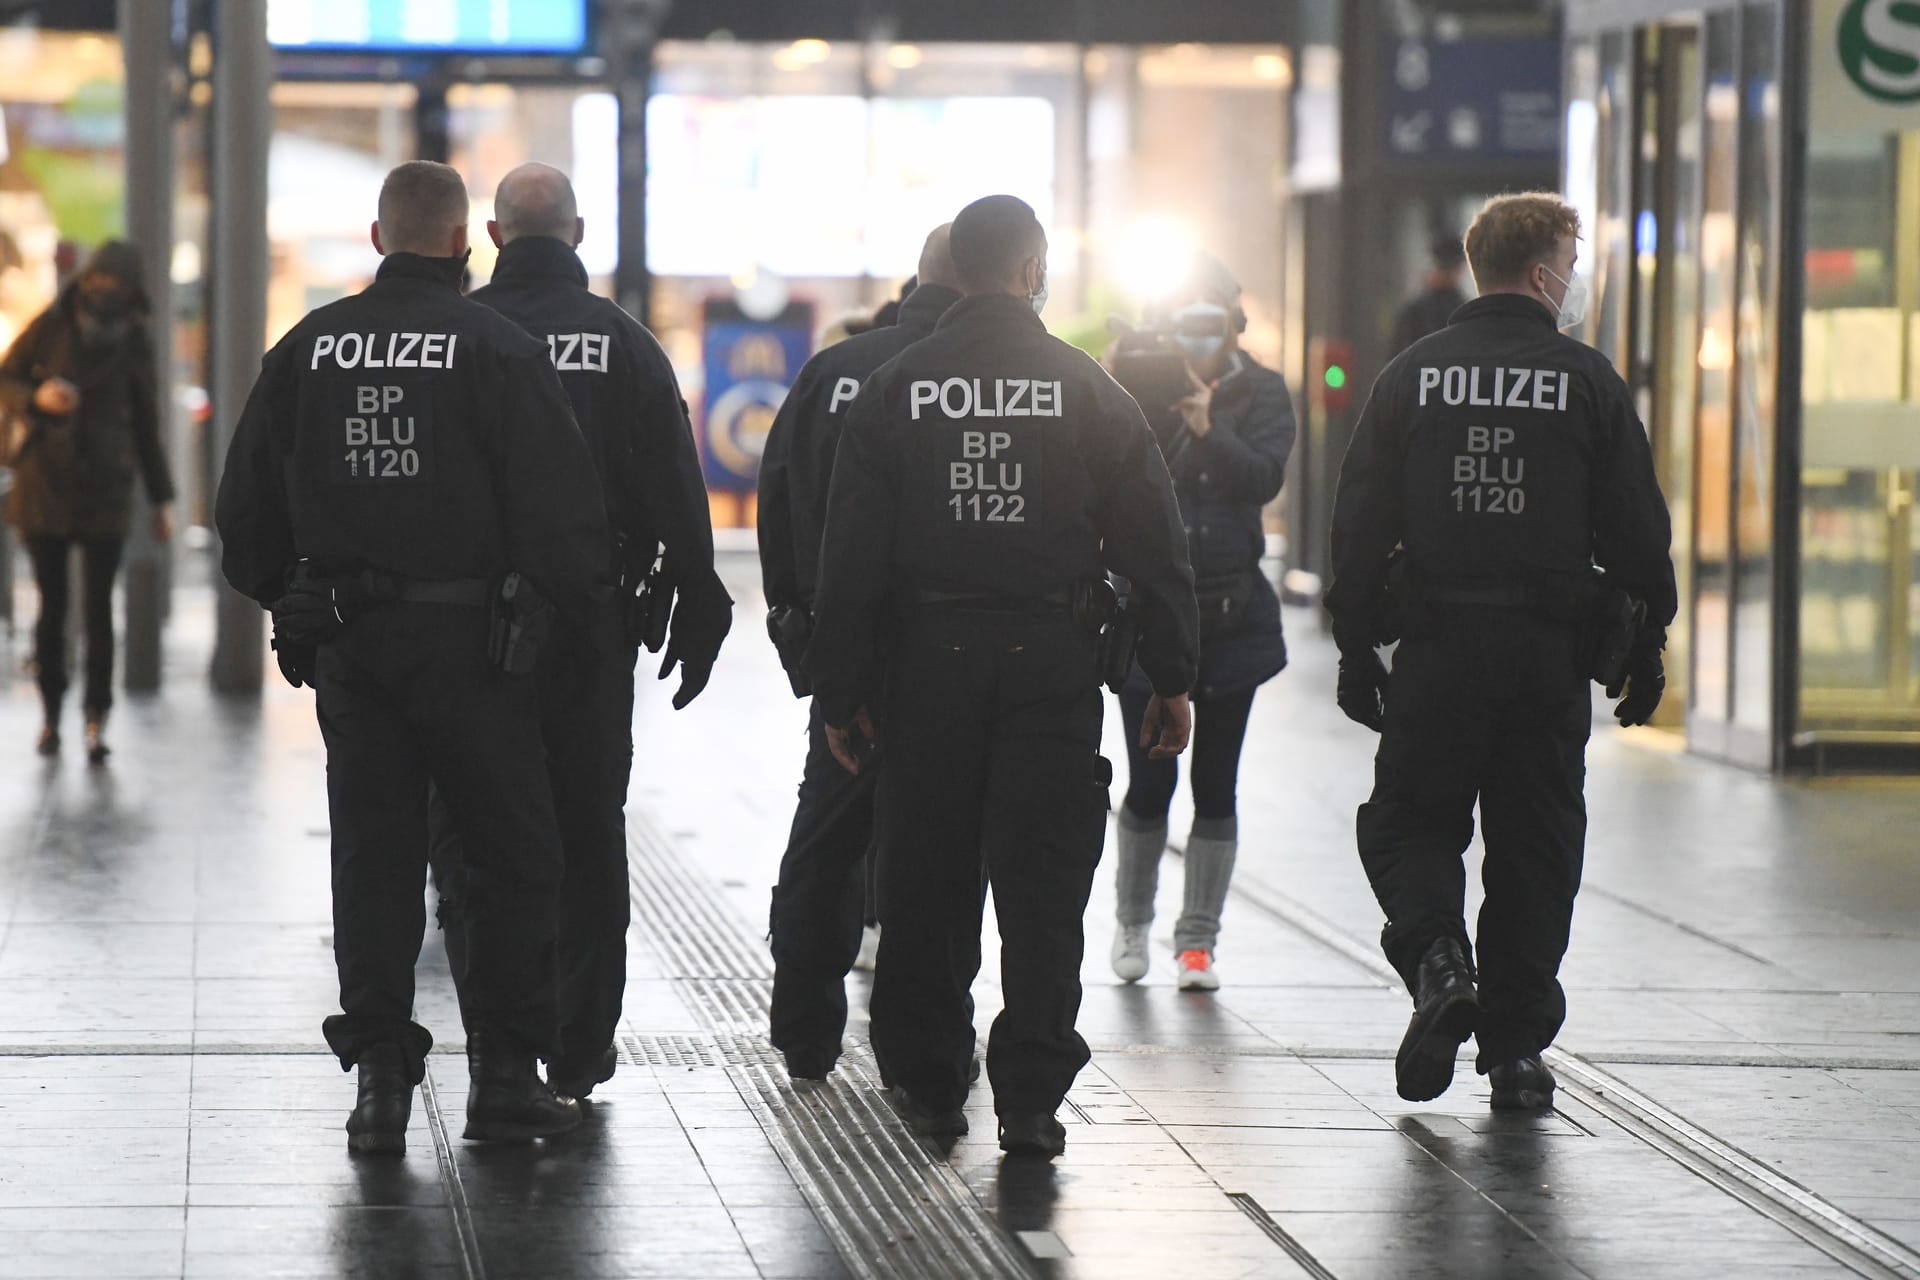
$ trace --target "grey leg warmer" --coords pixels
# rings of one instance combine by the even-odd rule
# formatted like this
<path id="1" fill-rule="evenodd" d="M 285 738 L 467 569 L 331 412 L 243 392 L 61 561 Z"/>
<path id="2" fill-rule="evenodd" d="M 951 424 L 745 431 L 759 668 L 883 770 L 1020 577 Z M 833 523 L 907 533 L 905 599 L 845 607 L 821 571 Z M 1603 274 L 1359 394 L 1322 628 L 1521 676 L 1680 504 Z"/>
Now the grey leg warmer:
<path id="1" fill-rule="evenodd" d="M 1211 951 L 1215 947 L 1237 853 L 1237 818 L 1195 820 L 1186 846 L 1183 911 L 1175 928 L 1175 951 L 1202 949 Z"/>
<path id="2" fill-rule="evenodd" d="M 1119 809 L 1117 843 L 1117 920 L 1122 925 L 1147 925 L 1153 921 L 1160 862 L 1167 845 L 1167 827 L 1164 818 L 1149 825 L 1123 806 Z"/>

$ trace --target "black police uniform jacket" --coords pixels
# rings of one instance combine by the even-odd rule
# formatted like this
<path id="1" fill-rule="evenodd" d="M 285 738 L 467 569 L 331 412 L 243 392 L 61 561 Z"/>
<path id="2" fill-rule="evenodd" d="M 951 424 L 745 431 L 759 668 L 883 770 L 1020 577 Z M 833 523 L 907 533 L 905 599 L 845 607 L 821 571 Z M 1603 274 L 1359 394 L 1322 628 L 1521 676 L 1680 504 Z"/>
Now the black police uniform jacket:
<path id="1" fill-rule="evenodd" d="M 1050 335 L 1025 300 L 1005 294 L 964 298 L 942 317 L 932 335 L 906 349 L 868 378 L 847 418 L 834 467 L 820 567 L 816 630 L 806 660 L 826 721 L 840 726 L 877 693 L 877 631 L 888 590 L 931 590 L 1039 600 L 1110 571 L 1127 576 L 1140 603 L 1140 664 L 1157 692 L 1171 697 L 1191 690 L 1198 667 L 1198 622 L 1184 532 L 1171 481 L 1150 429 L 1131 397 L 1091 357 Z"/>
<path id="2" fill-rule="evenodd" d="M 585 268 L 572 246 L 552 237 L 527 235 L 502 247 L 491 283 L 468 297 L 501 313 L 544 343 L 594 459 L 611 536 L 610 555 L 644 571 L 655 542 L 664 545 L 667 564 L 681 589 L 725 593 L 714 570 L 713 535 L 705 485 L 685 403 L 668 356 L 648 330 L 613 301 L 591 292 Z"/>
<path id="3" fill-rule="evenodd" d="M 522 573 L 576 621 L 588 619 L 605 580 L 607 533 L 593 462 L 544 345 L 498 312 L 459 296 L 461 261 L 395 253 L 385 258 L 370 288 L 311 313 L 267 353 L 230 447 L 215 506 L 226 578 L 239 590 L 266 605 L 281 595 L 289 569 L 303 558 L 328 574 L 369 569 L 416 581 L 492 579 L 511 569 Z"/>
<path id="4" fill-rule="evenodd" d="M 23 422 L 12 461 L 14 480 L 8 503 L 8 519 L 26 537 L 123 538 L 129 529 L 135 477 L 138 472 L 153 504 L 170 503 L 175 492 L 160 437 L 154 350 L 143 312 L 136 310 L 118 324 L 98 325 L 84 319 L 76 284 L 68 284 L 53 305 L 27 325 L 0 363 L 0 418 L 9 410 Z M 74 414 L 45 415 L 31 405 L 40 383 L 60 377 L 78 386 L 81 400 Z"/>
<path id="5" fill-rule="evenodd" d="M 844 423 L 860 387 L 874 371 L 911 344 L 931 334 L 938 320 L 959 298 L 958 292 L 936 285 L 920 285 L 900 303 L 896 323 L 848 338 L 815 354 L 800 371 L 775 418 L 765 444 L 758 481 L 758 535 L 764 591 L 769 607 L 789 606 L 811 610 L 817 586 L 818 562 L 834 460 Z"/>
<path id="6" fill-rule="evenodd" d="M 1602 353 L 1557 331 L 1554 315 L 1538 301 L 1518 295 L 1495 293 L 1462 306 L 1447 329 L 1418 342 L 1388 365 L 1374 387 L 1339 475 L 1332 532 L 1333 582 L 1326 597 L 1342 647 L 1376 641 L 1392 552 L 1402 547 L 1416 589 L 1536 589 L 1555 576 L 1584 579 L 1597 564 L 1612 582 L 1645 602 L 1649 624 L 1665 628 L 1678 611 L 1668 509 L 1657 483 L 1649 443 L 1626 386 Z"/>
<path id="7" fill-rule="evenodd" d="M 1196 698 L 1230 694 L 1254 688 L 1280 672 L 1288 662 L 1278 598 L 1259 566 L 1266 546 L 1262 509 L 1280 493 L 1296 435 L 1296 420 L 1285 378 L 1237 351 L 1215 386 L 1210 412 L 1212 427 L 1206 438 L 1195 437 L 1175 410 L 1154 417 L 1185 524 L 1201 614 L 1202 644 Z"/>

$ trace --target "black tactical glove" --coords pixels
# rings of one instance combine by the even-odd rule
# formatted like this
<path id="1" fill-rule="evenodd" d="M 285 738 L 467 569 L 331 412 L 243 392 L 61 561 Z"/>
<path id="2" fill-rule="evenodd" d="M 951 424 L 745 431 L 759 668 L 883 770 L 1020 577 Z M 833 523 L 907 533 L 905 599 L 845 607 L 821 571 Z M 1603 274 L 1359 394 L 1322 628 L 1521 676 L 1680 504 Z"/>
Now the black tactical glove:
<path id="1" fill-rule="evenodd" d="M 677 711 L 690 704 L 705 688 L 723 642 L 730 629 L 732 601 L 716 579 L 695 589 L 681 591 L 674 602 L 670 631 L 658 677 L 666 680 L 677 664 L 681 669 L 681 682 L 671 703 Z"/>
<path id="2" fill-rule="evenodd" d="M 1665 628 L 1649 628 L 1643 632 L 1619 679 L 1606 689 L 1607 697 L 1620 699 L 1614 709 L 1614 715 L 1622 728 L 1647 724 L 1663 698 L 1666 682 L 1661 654 L 1665 641 Z"/>
<path id="3" fill-rule="evenodd" d="M 275 649 L 283 645 L 315 645 L 332 640 L 344 628 L 346 617 L 336 604 L 330 589 L 315 584 L 295 586 L 270 605 Z"/>
<path id="4" fill-rule="evenodd" d="M 1369 648 L 1343 651 L 1339 666 L 1336 700 L 1339 707 L 1348 718 L 1377 732 L 1382 730 L 1384 722 L 1385 696 L 1391 675 L 1376 650 Z"/>

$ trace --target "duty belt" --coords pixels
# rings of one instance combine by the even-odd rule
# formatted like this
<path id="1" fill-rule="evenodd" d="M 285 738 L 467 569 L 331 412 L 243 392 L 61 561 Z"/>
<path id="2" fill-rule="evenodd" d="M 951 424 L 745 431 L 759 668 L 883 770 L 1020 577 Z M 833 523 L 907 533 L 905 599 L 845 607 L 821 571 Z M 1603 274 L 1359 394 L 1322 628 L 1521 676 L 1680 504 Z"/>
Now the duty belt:
<path id="1" fill-rule="evenodd" d="M 1022 596 L 1000 593 L 973 591 L 949 591 L 922 587 L 914 589 L 911 594 L 912 602 L 924 609 L 1016 613 L 1041 613 L 1068 612 L 1072 609 L 1073 595 L 1071 589 L 1063 589 L 1037 596 Z"/>
<path id="2" fill-rule="evenodd" d="M 393 598 L 400 602 L 469 607 L 488 607 L 495 595 L 492 583 L 481 579 L 426 580 L 405 580 L 395 579 L 396 594 Z"/>
<path id="3" fill-rule="evenodd" d="M 1453 606 L 1472 606 L 1522 610 L 1535 609 L 1540 603 L 1538 591 L 1530 587 L 1515 584 L 1474 587 L 1430 585 L 1424 583 L 1419 589 L 1421 595 L 1429 604 Z"/>

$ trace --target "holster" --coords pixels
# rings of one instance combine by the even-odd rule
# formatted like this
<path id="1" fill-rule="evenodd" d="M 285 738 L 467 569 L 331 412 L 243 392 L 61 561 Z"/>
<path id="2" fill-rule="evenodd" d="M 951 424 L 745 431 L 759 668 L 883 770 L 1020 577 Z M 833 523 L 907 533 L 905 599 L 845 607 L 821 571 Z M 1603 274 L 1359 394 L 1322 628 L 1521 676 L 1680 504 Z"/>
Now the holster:
<path id="1" fill-rule="evenodd" d="M 553 606 L 524 576 L 510 571 L 500 582 L 490 611 L 488 641 L 489 658 L 499 670 L 508 675 L 527 675 L 536 668 L 541 652 L 551 636 L 554 616 Z"/>
<path id="2" fill-rule="evenodd" d="M 813 632 L 812 616 L 808 610 L 800 606 L 780 605 L 769 609 L 766 620 L 767 630 L 796 698 L 805 698 L 812 694 L 811 680 L 805 669 L 804 660 Z"/>
<path id="3" fill-rule="evenodd" d="M 306 686 L 315 687 L 318 645 L 312 641 L 300 642 L 275 636 L 270 643 L 283 678 L 294 688 Z"/>
<path id="4" fill-rule="evenodd" d="M 621 605 L 623 629 L 627 643 L 658 653 L 667 639 L 674 598 L 672 586 L 666 579 L 658 542 L 647 540 L 644 552 L 636 554 L 629 550 L 629 544 L 623 539 L 621 545 L 621 566 L 618 597 Z"/>
<path id="5" fill-rule="evenodd" d="M 1075 583 L 1072 594 L 1071 611 L 1075 621 L 1098 639 L 1096 678 L 1117 695 L 1129 678 L 1135 659 L 1139 635 L 1138 624 L 1130 596 L 1122 598 L 1109 579 L 1103 577 Z"/>

